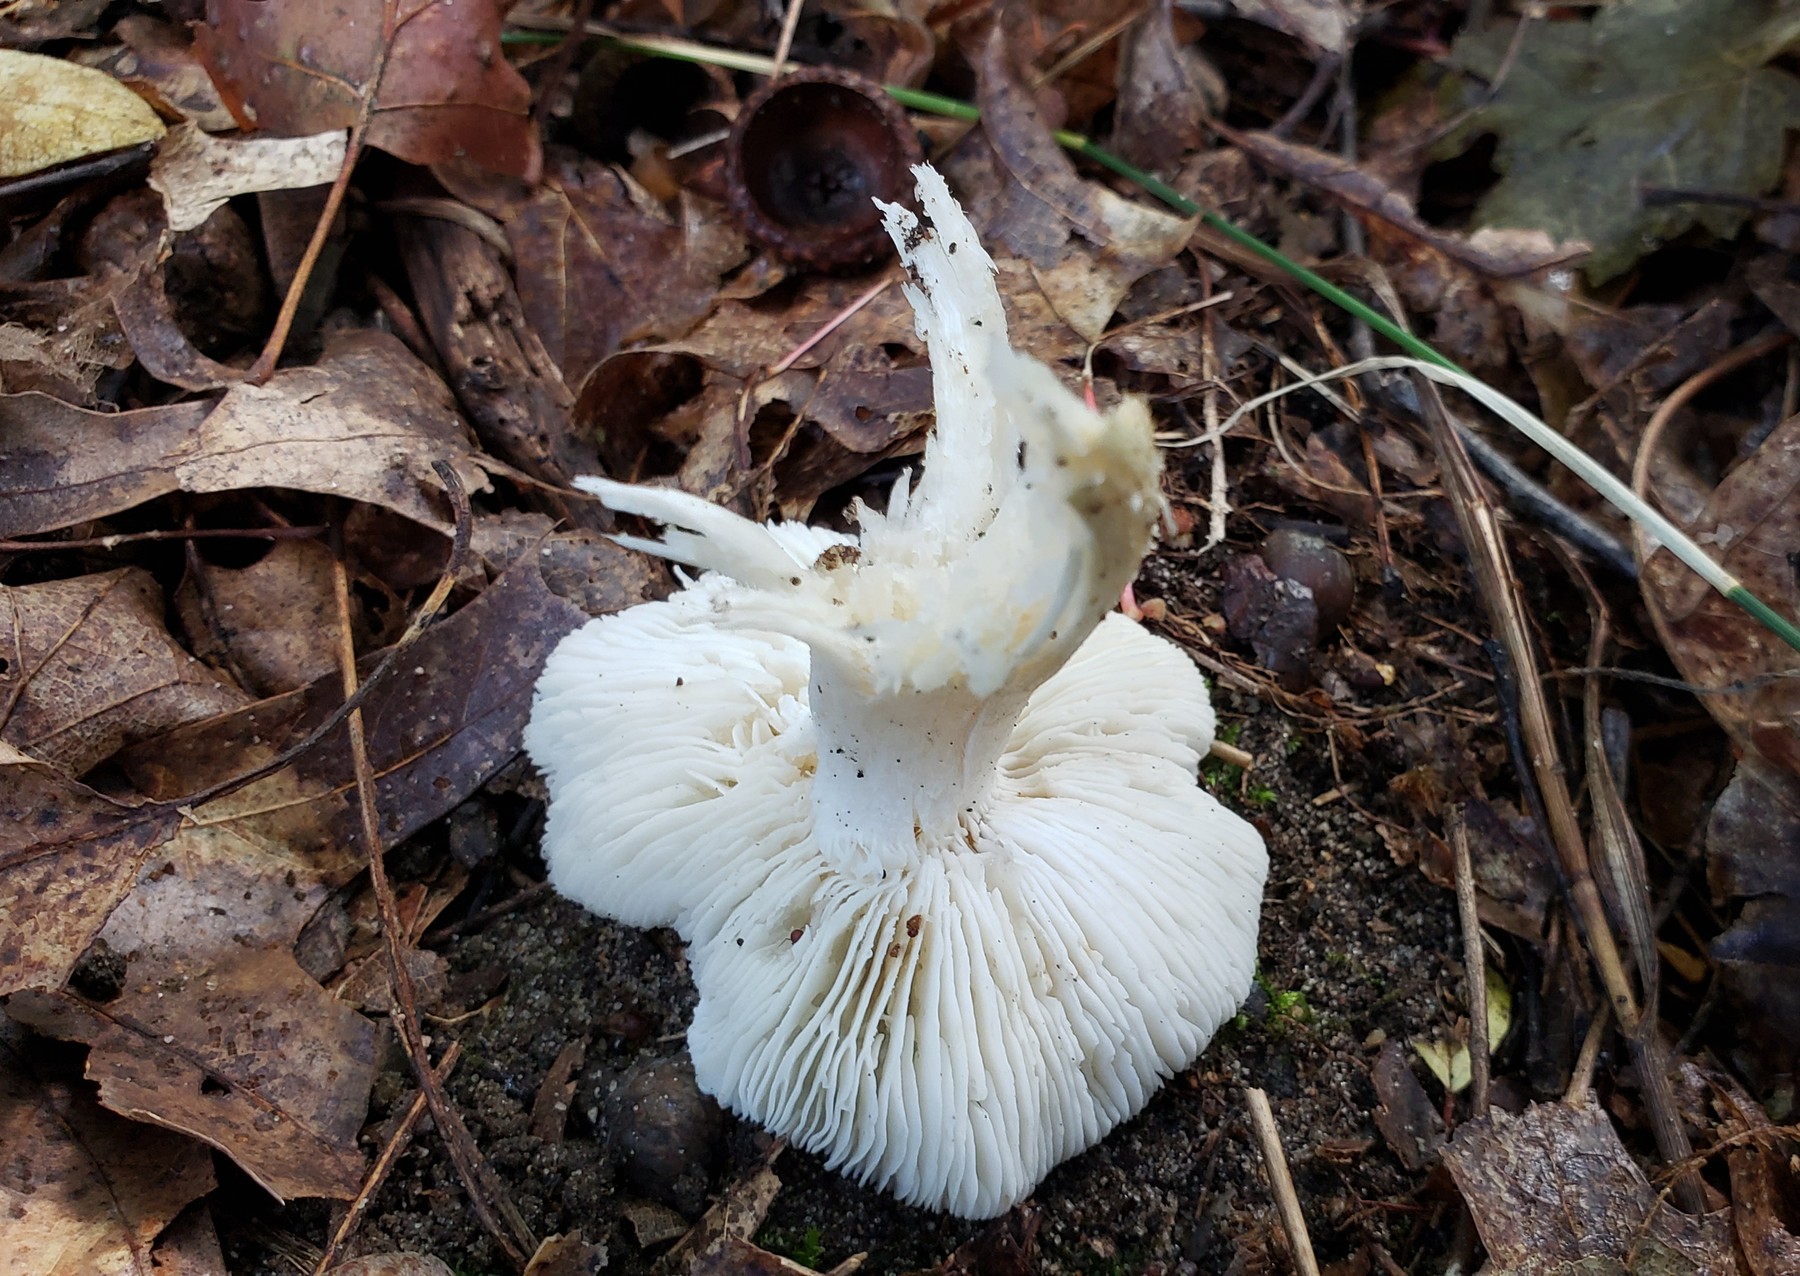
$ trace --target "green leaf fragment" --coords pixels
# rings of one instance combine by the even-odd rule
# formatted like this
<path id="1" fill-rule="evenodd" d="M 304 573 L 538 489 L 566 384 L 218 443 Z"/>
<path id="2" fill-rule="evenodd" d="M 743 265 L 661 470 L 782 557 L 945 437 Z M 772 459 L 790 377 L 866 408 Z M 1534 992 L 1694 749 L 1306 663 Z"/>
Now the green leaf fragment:
<path id="1" fill-rule="evenodd" d="M 1478 219 L 1485 226 L 1543 229 L 1558 239 L 1584 239 L 1594 249 L 1584 268 L 1595 282 L 1620 274 L 1641 256 L 1698 225 L 1721 238 L 1735 234 L 1746 216 L 1743 210 L 1719 204 L 1691 203 L 1646 206 L 1639 191 L 1646 186 L 1748 196 L 1763 194 L 1779 180 L 1785 128 L 1800 128 L 1800 79 L 1764 64 L 1800 37 L 1800 9 L 1784 0 L 1622 0 L 1585 19 L 1534 22 L 1525 32 L 1510 68 L 1504 65 L 1515 30 L 1501 27 L 1459 38 L 1451 60 L 1471 77 L 1465 88 L 1469 105 L 1482 103 L 1496 78 L 1500 89 L 1452 139 L 1459 148 L 1483 133 L 1498 136 L 1495 165 L 1504 176 L 1479 204 Z"/>

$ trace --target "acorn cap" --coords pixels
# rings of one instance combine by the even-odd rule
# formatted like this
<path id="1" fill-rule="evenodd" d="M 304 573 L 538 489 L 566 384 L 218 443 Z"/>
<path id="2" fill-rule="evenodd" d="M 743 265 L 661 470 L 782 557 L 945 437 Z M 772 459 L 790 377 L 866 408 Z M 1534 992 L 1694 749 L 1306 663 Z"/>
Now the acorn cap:
<path id="1" fill-rule="evenodd" d="M 753 238 L 788 260 L 823 269 L 863 264 L 881 255 L 888 242 L 875 200 L 896 201 L 908 193 L 910 167 L 921 160 L 916 133 L 903 111 L 876 83 L 853 73 L 827 68 L 805 68 L 763 85 L 742 107 L 728 143 L 726 178 L 730 208 Z"/>

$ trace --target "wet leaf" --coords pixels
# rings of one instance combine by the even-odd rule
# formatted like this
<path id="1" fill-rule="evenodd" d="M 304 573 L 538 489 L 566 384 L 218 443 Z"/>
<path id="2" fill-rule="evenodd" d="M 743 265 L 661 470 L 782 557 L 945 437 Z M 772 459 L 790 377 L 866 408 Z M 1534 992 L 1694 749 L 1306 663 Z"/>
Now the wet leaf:
<path id="1" fill-rule="evenodd" d="M 1764 65 L 1800 34 L 1800 20 L 1790 8 L 1746 0 L 1623 0 L 1586 17 L 1537 21 L 1526 31 L 1507 74 L 1499 75 L 1514 35 L 1509 27 L 1474 33 L 1458 39 L 1453 59 L 1472 76 L 1467 98 L 1480 107 L 1462 135 L 1499 134 L 1495 161 L 1503 180 L 1483 198 L 1478 213 L 1482 225 L 1546 230 L 1559 240 L 1584 240 L 1594 247 L 1585 269 L 1598 281 L 1619 274 L 1646 252 L 1697 225 L 1722 238 L 1734 234 L 1746 215 L 1725 202 L 1645 206 L 1640 186 L 1699 189 L 1722 195 L 1762 195 L 1780 174 L 1784 129 L 1800 126 L 1800 80 Z"/>
<path id="2" fill-rule="evenodd" d="M 206 25 L 197 31 L 196 45 L 226 97 L 261 128 L 280 136 L 301 136 L 350 127 L 356 122 L 363 95 L 379 85 L 367 136 L 368 143 L 415 164 L 431 164 L 465 157 L 493 170 L 535 181 L 542 161 L 537 132 L 529 116 L 530 88 L 500 51 L 500 27 L 507 4 L 497 0 L 400 0 L 398 29 L 385 56 L 379 39 L 387 0 L 343 0 L 333 5 L 272 5 L 251 0 L 208 0 Z"/>
<path id="3" fill-rule="evenodd" d="M 1626 1152 L 1608 1118 L 1597 1107 L 1533 1103 L 1517 1118 L 1500 1111 L 1462 1125 L 1444 1151 L 1444 1160 L 1463 1195 L 1489 1256 L 1486 1276 L 1628 1276 L 1736 1276 L 1729 1229 L 1721 1214 L 1693 1219 L 1661 1200 L 1642 1170 Z"/>
<path id="4" fill-rule="evenodd" d="M 1686 680 L 1719 693 L 1701 697 L 1712 715 L 1743 749 L 1758 752 L 1775 765 L 1800 775 L 1800 655 L 1734 604 L 1713 591 L 1662 549 L 1644 563 L 1641 586 L 1664 646 Z M 1800 616 L 1800 575 L 1793 555 L 1800 542 L 1800 418 L 1786 420 L 1720 482 L 1685 528 L 1752 592 L 1785 616 Z"/>
<path id="5" fill-rule="evenodd" d="M 0 1025 L 0 1260 L 6 1271 L 37 1276 L 90 1276 L 99 1272 L 153 1276 L 151 1244 L 183 1208 L 215 1187 L 212 1164 L 203 1147 L 185 1138 L 130 1122 L 102 1109 L 68 1082 L 40 1078 L 15 1048 L 5 1027 Z"/>
<path id="6" fill-rule="evenodd" d="M 0 178 L 21 176 L 94 154 L 153 141 L 165 131 L 154 111 L 139 97 L 105 73 L 56 58 L 0 48 L 0 81 L 7 89 L 0 101 Z"/>
<path id="7" fill-rule="evenodd" d="M 372 502 L 446 533 L 450 526 L 430 461 L 449 459 L 471 492 L 487 489 L 485 470 L 503 469 L 497 461 L 478 459 L 444 385 L 393 336 L 363 330 L 338 336 L 318 365 L 281 370 L 265 386 L 236 385 L 214 406 L 199 401 L 115 414 L 85 412 L 40 395 L 0 396 L 0 448 L 10 460 L 0 475 L 0 535 L 21 535 L 102 518 L 173 491 L 212 492 L 266 486 L 290 488 Z"/>
<path id="8" fill-rule="evenodd" d="M 1399 1043 L 1391 1039 L 1384 1043 L 1371 1070 L 1371 1080 L 1378 1098 L 1373 1121 L 1403 1166 L 1412 1171 L 1422 1170 L 1433 1162 L 1444 1141 L 1443 1122 L 1418 1078 L 1413 1072 Z"/>
<path id="9" fill-rule="evenodd" d="M 31 761 L 0 743 L 0 996 L 26 987 L 60 988 L 115 908 L 133 888 L 144 860 L 173 835 L 180 819 L 173 809 L 158 806 L 132 807 L 106 799 L 43 764 Z"/>
<path id="10" fill-rule="evenodd" d="M 247 695 L 181 648 L 165 631 L 163 593 L 149 573 L 135 568 L 0 590 L 0 739 L 77 777 L 127 744 L 199 718 L 209 718 L 246 702 Z"/>

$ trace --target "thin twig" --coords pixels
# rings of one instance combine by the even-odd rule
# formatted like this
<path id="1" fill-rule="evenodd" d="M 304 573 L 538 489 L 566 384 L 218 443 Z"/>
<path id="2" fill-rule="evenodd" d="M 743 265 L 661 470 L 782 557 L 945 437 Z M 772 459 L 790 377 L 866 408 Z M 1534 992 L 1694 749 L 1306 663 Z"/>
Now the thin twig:
<path id="1" fill-rule="evenodd" d="M 803 6 L 805 0 L 789 0 L 774 56 L 770 76 L 774 79 L 780 78 L 785 70 Z"/>
<path id="2" fill-rule="evenodd" d="M 1767 334 L 1730 351 L 1693 375 L 1672 391 L 1658 407 L 1646 424 L 1634 459 L 1630 483 L 1632 492 L 1641 499 L 1648 495 L 1649 469 L 1666 428 L 1677 412 L 1703 390 L 1721 378 L 1793 341 L 1793 334 L 1783 330 Z M 1648 538 L 1641 524 L 1634 524 L 1634 544 L 1640 564 L 1650 556 Z"/>
<path id="3" fill-rule="evenodd" d="M 449 596 L 467 554 L 472 528 L 472 515 L 465 490 L 453 467 L 441 460 L 433 462 L 433 468 L 443 483 L 455 518 L 452 546 L 446 569 L 399 639 L 388 648 L 379 663 L 347 699 L 302 739 L 259 766 L 179 799 L 173 804 L 190 811 L 281 770 L 336 730 L 387 677 L 402 655 L 425 630 Z"/>
<path id="4" fill-rule="evenodd" d="M 1586 1033 L 1569 1084 L 1564 1093 L 1563 1102 L 1572 1106 L 1579 1106 L 1584 1103 L 1592 1086 L 1600 1052 L 1612 1017 L 1604 1001 L 1598 1007 Z"/>
<path id="5" fill-rule="evenodd" d="M 50 541 L 0 540 L 0 552 L 38 552 L 66 549 L 92 548 L 111 549 L 130 543 L 180 540 L 231 539 L 299 540 L 315 538 L 327 530 L 323 524 L 272 528 L 216 529 L 179 528 Z"/>
<path id="6" fill-rule="evenodd" d="M 1460 806 L 1450 818 L 1450 838 L 1454 859 L 1455 886 L 1462 937 L 1467 999 L 1470 1021 L 1471 1101 L 1473 1117 L 1484 1117 L 1489 1110 L 1490 1059 L 1485 952 L 1472 869 L 1472 861 L 1467 828 Z"/>
<path id="7" fill-rule="evenodd" d="M 571 15 L 571 27 L 563 40 L 558 43 L 541 73 L 536 76 L 543 89 L 533 106 L 531 127 L 541 135 L 546 130 L 557 93 L 583 41 L 576 33 L 584 26 L 592 13 L 595 0 L 577 0 Z"/>
<path id="8" fill-rule="evenodd" d="M 1574 808 L 1549 706 L 1538 670 L 1537 658 L 1506 540 L 1464 447 L 1453 429 L 1435 383 L 1415 371 L 1415 384 L 1446 487 L 1450 493 L 1480 597 L 1495 632 L 1496 687 L 1504 704 L 1516 706 L 1521 787 L 1548 835 L 1589 949 L 1620 1023 L 1636 1027 L 1639 1009 L 1590 870 L 1586 844 Z"/>
<path id="9" fill-rule="evenodd" d="M 1260 1088 L 1246 1087 L 1244 1091 L 1254 1132 L 1263 1157 L 1280 1218 L 1300 1276 L 1320 1276 L 1319 1269 L 1267 1095 Z"/>
<path id="10" fill-rule="evenodd" d="M 410 1144 L 412 1133 L 427 1106 L 423 1092 L 418 1092 L 392 1131 L 365 1179 L 356 1197 L 350 1204 L 314 1267 L 313 1276 L 323 1276 L 336 1263 L 338 1256 L 357 1230 L 375 1193 L 380 1189 L 400 1156 Z M 461 1055 L 461 1043 L 452 1041 L 435 1070 L 439 1084 L 447 1081 Z"/>
<path id="11" fill-rule="evenodd" d="M 383 29 L 371 72 L 360 97 L 356 118 L 350 130 L 342 164 L 329 192 L 314 231 L 299 262 L 263 351 L 245 377 L 252 385 L 266 382 L 277 366 L 304 295 L 348 191 L 349 185 L 363 148 L 399 25 L 397 0 L 386 0 L 383 9 Z"/>
<path id="12" fill-rule="evenodd" d="M 406 958 L 406 938 L 392 884 L 387 876 L 376 799 L 376 780 L 369 757 L 360 707 L 352 710 L 346 722 L 361 827 L 393 988 L 390 1017 L 447 1151 L 462 1180 L 473 1213 L 511 1263 L 522 1271 L 539 1245 L 536 1237 L 511 1201 L 502 1182 L 473 1141 L 458 1110 L 443 1096 L 420 1025 L 416 988 Z M 357 692 L 357 674 L 349 604 L 349 579 L 341 555 L 332 560 L 338 611 L 339 664 L 347 701 Z M 453 558 L 443 579 L 453 581 L 461 563 Z"/>

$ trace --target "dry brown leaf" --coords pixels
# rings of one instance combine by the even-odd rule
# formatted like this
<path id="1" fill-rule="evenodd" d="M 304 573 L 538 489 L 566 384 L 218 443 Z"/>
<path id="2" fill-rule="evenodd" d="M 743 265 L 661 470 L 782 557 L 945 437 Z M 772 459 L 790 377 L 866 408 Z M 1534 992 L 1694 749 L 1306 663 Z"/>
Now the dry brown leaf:
<path id="1" fill-rule="evenodd" d="M 334 182 L 343 164 L 347 147 L 347 131 L 338 130 L 300 137 L 272 137 L 214 138 L 189 123 L 172 130 L 159 144 L 147 181 L 165 200 L 169 229 L 178 232 L 198 227 L 231 197 L 255 192 L 309 187 Z"/>
<path id="2" fill-rule="evenodd" d="M 0 396 L 0 448 L 10 460 L 0 478 L 0 535 L 30 534 L 108 516 L 172 491 L 211 492 L 266 486 L 292 488 L 375 503 L 445 533 L 451 528 L 431 460 L 448 460 L 471 492 L 487 490 L 486 471 L 505 468 L 476 454 L 445 386 L 392 336 L 367 330 L 338 335 L 318 365 L 280 371 L 264 386 L 235 385 L 216 405 L 192 402 L 117 414 L 86 412 L 38 395 Z"/>
<path id="3" fill-rule="evenodd" d="M 130 1122 L 101 1109 L 67 1082 L 37 1077 L 0 1025 L 0 1168 L 0 1269 L 23 1276 L 91 1276 L 95 1273 L 155 1276 L 150 1247 L 160 1232 L 190 1203 L 215 1186 L 210 1158 L 202 1146 L 182 1137 Z"/>
<path id="4" fill-rule="evenodd" d="M 531 1258 L 523 1276 L 596 1276 L 607 1266 L 607 1251 L 604 1245 L 587 1242 L 577 1231 L 545 1238 Z"/>
<path id="5" fill-rule="evenodd" d="M 0 81 L 7 89 L 0 101 L 0 178 L 16 177 L 95 154 L 154 141 L 165 129 L 153 110 L 140 98 L 106 73 L 53 57 L 0 48 Z"/>
<path id="6" fill-rule="evenodd" d="M 1500 1112 L 1463 1124 L 1444 1151 L 1444 1159 L 1469 1208 L 1489 1257 L 1485 1276 L 1570 1276 L 1582 1272 L 1654 1272 L 1662 1276 L 1737 1276 L 1729 1229 L 1723 1215 L 1688 1217 L 1659 1195 L 1635 1161 L 1627 1154 L 1607 1116 L 1596 1107 L 1551 1103 L 1530 1105 L 1520 1117 Z"/>
<path id="7" fill-rule="evenodd" d="M 193 810 L 192 822 L 151 856 L 134 892 L 114 912 L 99 936 L 126 965 L 117 994 L 98 1001 L 68 992 L 20 993 L 8 1013 L 44 1031 L 90 1043 L 89 1075 L 100 1083 L 103 1103 L 212 1142 L 275 1195 L 351 1196 L 363 1172 L 355 1138 L 365 1114 L 374 1043 L 368 1022 L 334 1000 L 296 964 L 294 941 L 332 886 L 346 879 L 362 861 L 347 750 L 329 740 L 283 770 Z M 516 754 L 536 675 L 553 642 L 586 618 L 549 592 L 531 562 L 525 562 L 411 646 L 391 677 L 373 687 L 364 707 L 385 844 L 392 845 L 458 804 Z M 158 738 L 121 756 L 121 770 L 143 790 L 169 799 L 267 760 L 332 710 L 342 696 L 335 673 L 306 688 Z"/>
<path id="8" fill-rule="evenodd" d="M 155 1276 L 230 1276 L 210 1211 L 202 1204 L 185 1210 L 157 1241 L 152 1257 Z"/>
<path id="9" fill-rule="evenodd" d="M 771 1166 L 785 1144 L 777 1143 L 761 1165 L 732 1182 L 689 1232 L 658 1261 L 655 1271 L 669 1276 L 700 1270 L 718 1255 L 731 1252 L 733 1241 L 747 1241 L 759 1231 L 782 1182 Z"/>
<path id="10" fill-rule="evenodd" d="M 235 568 L 202 561 L 175 595 L 178 616 L 193 648 L 210 659 L 214 648 L 250 690 L 263 697 L 287 692 L 331 673 L 337 666 L 333 554 L 317 540 L 276 541 L 267 554 L 250 565 Z"/>
<path id="11" fill-rule="evenodd" d="M 542 163 L 538 134 L 530 115 L 530 88 L 500 49 L 500 27 L 507 4 L 499 0 L 410 0 L 398 6 L 400 21 L 390 49 L 381 49 L 385 0 L 345 0 L 333 5 L 271 5 L 251 0 L 208 0 L 206 25 L 196 31 L 196 46 L 235 113 L 274 134 L 296 137 L 354 125 L 365 93 L 379 85 L 367 135 L 368 143 L 410 162 L 425 165 L 467 157 L 485 167 L 535 181 Z"/>
<path id="12" fill-rule="evenodd" d="M 650 557 L 623 548 L 601 534 L 583 529 L 553 532 L 551 519 L 541 514 L 509 511 L 477 517 L 471 543 L 473 550 L 496 576 L 530 553 L 550 590 L 593 617 L 666 595 L 671 584 L 667 569 Z"/>
<path id="13" fill-rule="evenodd" d="M 1712 715 L 1740 747 L 1758 752 L 1777 766 L 1800 775 L 1800 656 L 1767 628 L 1703 582 L 1665 550 L 1657 550 L 1643 565 L 1642 590 L 1663 645 L 1687 681 L 1721 692 L 1701 697 Z M 1783 422 L 1761 445 L 1722 480 L 1684 528 L 1753 593 L 1786 617 L 1800 616 L 1800 579 L 1791 556 L 1800 542 L 1800 415 Z M 1759 679 L 1769 681 L 1733 693 L 1725 687 Z"/>
<path id="14" fill-rule="evenodd" d="M 213 717 L 247 702 L 246 694 L 177 645 L 164 628 L 165 601 L 155 579 L 143 569 L 127 569 L 26 586 L 0 586 L 0 738 L 74 776 L 82 775 L 125 745 L 197 719 Z"/>
<path id="15" fill-rule="evenodd" d="M 1123 41 L 1119 63 L 1112 150 L 1123 158 L 1150 171 L 1173 172 L 1188 154 L 1201 148 L 1206 122 L 1214 113 L 1215 103 L 1223 106 L 1224 87 L 1216 72 L 1202 63 L 1196 49 L 1179 46 L 1173 29 L 1173 0 L 1153 0 Z"/>
<path id="16" fill-rule="evenodd" d="M 0 743 L 0 996 L 25 988 L 62 986 L 115 907 L 130 892 L 147 857 L 174 834 L 179 818 L 172 808 L 154 806 L 133 808 L 107 799 Z"/>
<path id="17" fill-rule="evenodd" d="M 599 366 L 583 386 L 573 415 L 577 428 L 597 437 L 608 472 L 642 481 L 676 470 L 682 488 L 726 503 L 764 480 L 773 486 L 775 502 L 787 517 L 803 517 L 822 493 L 860 474 L 881 458 L 909 450 L 929 417 L 930 381 L 909 308 L 898 288 L 888 288 L 862 306 L 776 376 L 765 371 L 811 340 L 868 290 L 865 280 L 818 279 L 785 312 L 728 300 L 682 341 L 616 354 Z"/>

